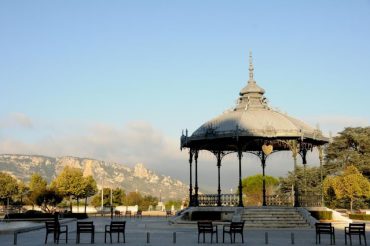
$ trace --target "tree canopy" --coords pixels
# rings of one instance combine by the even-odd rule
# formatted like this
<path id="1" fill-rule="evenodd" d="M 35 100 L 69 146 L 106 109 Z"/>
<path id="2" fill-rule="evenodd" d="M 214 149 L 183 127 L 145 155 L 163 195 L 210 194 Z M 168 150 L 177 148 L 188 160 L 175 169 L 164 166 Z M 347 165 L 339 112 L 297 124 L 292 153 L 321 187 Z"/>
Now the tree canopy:
<path id="1" fill-rule="evenodd" d="M 39 198 L 47 189 L 47 182 L 40 174 L 36 173 L 32 174 L 29 184 L 29 188 L 30 192 L 28 196 L 29 201 L 33 204 L 31 205 L 38 205 L 39 203 Z"/>
<path id="2" fill-rule="evenodd" d="M 247 205 L 261 205 L 262 203 L 262 193 L 263 179 L 263 175 L 259 174 L 256 175 L 247 177 L 242 180 L 242 185 L 243 193 L 247 195 L 246 196 L 247 199 L 245 203 Z M 274 177 L 266 175 L 265 177 L 266 189 L 266 194 L 268 195 L 272 195 L 276 188 L 279 183 L 279 180 Z"/>
<path id="3" fill-rule="evenodd" d="M 297 177 L 297 184 L 301 191 L 305 190 L 309 192 L 314 193 L 320 194 L 321 186 L 320 181 L 321 183 L 321 177 L 320 168 L 318 167 L 312 167 L 308 166 L 305 168 L 301 166 L 299 166 L 296 171 Z M 294 184 L 294 171 L 290 171 L 286 177 L 281 177 L 279 186 L 281 194 L 282 193 L 288 193 L 292 191 L 292 188 Z"/>
<path id="4" fill-rule="evenodd" d="M 4 200 L 3 201 L 8 198 L 10 198 L 18 192 L 18 184 L 17 180 L 10 175 L 4 172 L 0 172 L 0 188 L 1 186 L 0 193 L 0 200 Z"/>
<path id="5" fill-rule="evenodd" d="M 81 169 L 72 167 L 66 166 L 60 174 L 52 181 L 51 188 L 57 190 L 63 196 L 72 198 L 77 199 L 77 205 L 79 205 L 79 199 L 84 198 L 91 196 L 96 193 L 97 189 L 95 180 L 90 176 L 84 177 Z M 72 207 L 72 203 L 70 203 L 70 210 Z"/>
<path id="6" fill-rule="evenodd" d="M 126 195 L 123 189 L 119 188 L 116 188 L 112 190 L 112 198 L 113 206 L 118 206 L 123 205 L 123 202 Z M 111 189 L 109 188 L 104 188 L 103 191 L 103 206 L 110 206 Z M 92 205 L 96 207 L 100 207 L 101 205 L 101 190 L 92 198 L 91 202 L 91 206 Z"/>
<path id="7" fill-rule="evenodd" d="M 350 208 L 352 211 L 354 202 L 362 198 L 370 198 L 370 184 L 369 180 L 360 173 L 358 169 L 354 166 L 347 166 L 342 174 L 337 176 L 331 176 L 327 177 L 324 181 L 324 192 L 326 197 L 331 204 L 335 205 L 339 204 L 332 201 L 334 199 L 345 199 L 349 201 Z"/>
<path id="8" fill-rule="evenodd" d="M 344 170 L 346 166 L 354 166 L 360 170 L 366 177 L 370 178 L 370 127 L 358 127 L 354 128 L 348 127 L 338 134 L 328 146 L 326 150 L 326 162 L 324 166 L 329 174 L 336 174 Z"/>

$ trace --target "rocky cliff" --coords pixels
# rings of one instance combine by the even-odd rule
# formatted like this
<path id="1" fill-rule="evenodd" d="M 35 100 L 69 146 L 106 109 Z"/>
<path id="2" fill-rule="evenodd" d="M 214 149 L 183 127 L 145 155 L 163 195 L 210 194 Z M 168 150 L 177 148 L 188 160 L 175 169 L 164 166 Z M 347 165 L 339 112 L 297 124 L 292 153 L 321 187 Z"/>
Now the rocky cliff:
<path id="1" fill-rule="evenodd" d="M 0 171 L 4 171 L 27 183 L 33 173 L 40 173 L 49 182 L 54 179 L 65 166 L 70 166 L 79 168 L 83 171 L 84 175 L 92 175 L 96 181 L 99 187 L 118 187 L 122 188 L 127 192 L 134 191 L 138 191 L 144 194 L 152 195 L 157 197 L 161 196 L 163 200 L 174 199 L 183 199 L 187 194 L 188 186 L 180 181 L 171 178 L 171 177 L 158 174 L 148 169 L 141 163 L 137 164 L 132 168 L 126 166 L 121 164 L 85 158 L 70 157 L 68 156 L 55 158 L 51 157 L 32 155 L 20 155 L 4 154 L 0 156 Z"/>

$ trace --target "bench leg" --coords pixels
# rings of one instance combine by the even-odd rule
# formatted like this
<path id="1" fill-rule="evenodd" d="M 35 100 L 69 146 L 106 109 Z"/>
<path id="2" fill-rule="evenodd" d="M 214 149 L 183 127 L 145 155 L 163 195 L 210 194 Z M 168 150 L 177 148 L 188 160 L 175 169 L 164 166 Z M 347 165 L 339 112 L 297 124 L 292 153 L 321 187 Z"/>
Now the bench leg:
<path id="1" fill-rule="evenodd" d="M 366 237 L 365 231 L 363 235 L 364 237 L 365 246 L 367 246 Z"/>
<path id="2" fill-rule="evenodd" d="M 350 243 L 351 246 L 352 244 L 352 235 L 349 235 Z"/>

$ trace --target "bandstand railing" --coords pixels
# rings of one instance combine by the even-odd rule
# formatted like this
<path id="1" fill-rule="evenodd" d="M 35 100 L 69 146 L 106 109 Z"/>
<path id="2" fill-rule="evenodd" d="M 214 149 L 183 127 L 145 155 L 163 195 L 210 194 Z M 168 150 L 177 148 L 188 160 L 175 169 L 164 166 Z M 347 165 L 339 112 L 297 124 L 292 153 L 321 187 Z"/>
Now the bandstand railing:
<path id="1" fill-rule="evenodd" d="M 302 193 L 303 194 L 299 196 L 298 200 L 301 207 L 319 207 L 323 205 L 322 203 L 322 199 L 321 194 L 318 194 L 314 192 L 306 192 L 306 195 L 303 191 Z"/>
<path id="2" fill-rule="evenodd" d="M 272 195 L 266 196 L 266 202 L 267 206 L 294 206 L 294 195 L 290 194 L 281 194 L 277 195 Z M 317 207 L 322 205 L 322 202 L 321 195 L 317 194 L 313 192 L 306 192 L 306 194 L 302 193 L 298 196 L 299 206 L 302 207 Z"/>
<path id="3" fill-rule="evenodd" d="M 278 194 L 276 195 L 270 195 L 266 196 L 266 206 L 294 206 L 294 194 Z M 306 194 L 302 193 L 298 198 L 300 207 L 316 207 L 322 205 L 322 201 L 321 196 L 316 193 L 312 192 L 306 192 Z M 198 194 L 197 199 L 195 195 L 193 195 L 193 202 L 194 206 L 218 206 L 218 194 Z M 239 198 L 238 194 L 221 194 L 221 206 L 239 206 Z"/>
<path id="4" fill-rule="evenodd" d="M 198 205 L 201 206 L 217 206 L 218 202 L 218 194 L 198 194 Z M 221 206 L 238 206 L 239 202 L 239 198 L 238 194 L 221 194 Z"/>
<path id="5" fill-rule="evenodd" d="M 284 195 L 270 195 L 266 196 L 266 205 L 269 206 L 294 206 L 294 196 L 290 195 L 282 194 Z"/>

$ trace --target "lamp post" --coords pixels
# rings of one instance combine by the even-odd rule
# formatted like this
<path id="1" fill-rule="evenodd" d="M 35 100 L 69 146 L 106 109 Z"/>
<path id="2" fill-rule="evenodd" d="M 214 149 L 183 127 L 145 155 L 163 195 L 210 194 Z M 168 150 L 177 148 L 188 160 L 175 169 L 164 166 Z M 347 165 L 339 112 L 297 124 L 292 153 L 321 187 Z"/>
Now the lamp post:
<path id="1" fill-rule="evenodd" d="M 110 188 L 110 205 L 111 219 L 113 219 L 113 199 L 112 192 L 112 188 Z"/>

